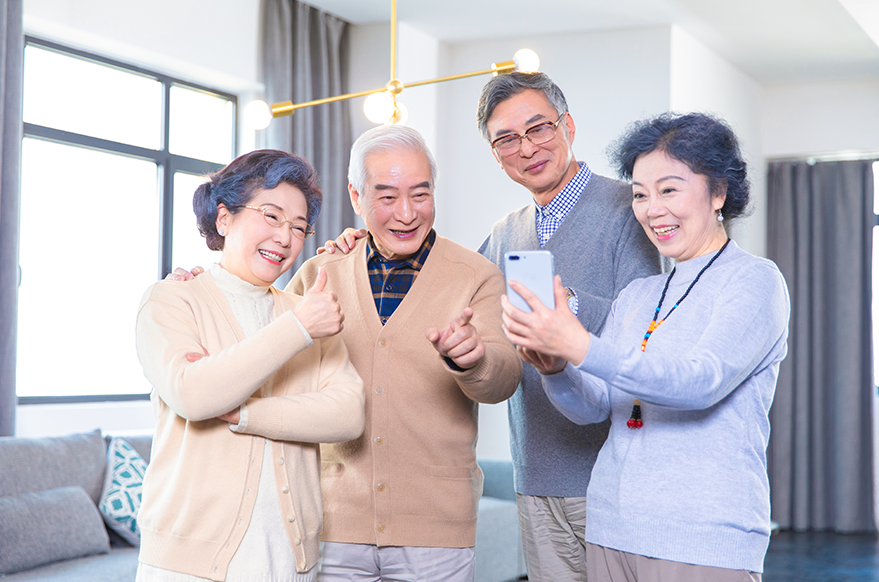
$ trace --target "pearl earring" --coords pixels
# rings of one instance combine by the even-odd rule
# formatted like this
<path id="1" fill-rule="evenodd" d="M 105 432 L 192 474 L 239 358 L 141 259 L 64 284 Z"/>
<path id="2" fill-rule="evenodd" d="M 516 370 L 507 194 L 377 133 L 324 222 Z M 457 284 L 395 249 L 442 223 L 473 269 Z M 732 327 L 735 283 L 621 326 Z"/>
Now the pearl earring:
<path id="1" fill-rule="evenodd" d="M 219 229 L 218 232 L 219 236 L 225 236 L 225 231 L 223 229 Z"/>
<path id="2" fill-rule="evenodd" d="M 719 222 L 723 222 L 724 220 L 724 218 L 721 210 L 718 210 L 717 219 Z"/>

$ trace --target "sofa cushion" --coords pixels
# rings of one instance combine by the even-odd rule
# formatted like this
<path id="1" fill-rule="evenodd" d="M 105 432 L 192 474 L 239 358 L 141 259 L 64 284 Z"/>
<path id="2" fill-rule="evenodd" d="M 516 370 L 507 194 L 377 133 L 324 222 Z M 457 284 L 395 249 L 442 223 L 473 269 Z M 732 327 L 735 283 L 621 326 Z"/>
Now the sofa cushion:
<path id="1" fill-rule="evenodd" d="M 6 574 L 28 569 L 56 561 L 109 552 L 109 540 L 100 515 L 93 502 L 81 487 L 64 487 L 36 493 L 27 493 L 17 496 L 0 498 L 0 574 Z"/>
<path id="2" fill-rule="evenodd" d="M 138 546 L 140 542 L 140 532 L 137 522 L 137 514 L 141 504 L 143 479 L 147 464 L 128 442 L 120 438 L 112 438 L 108 447 L 106 476 L 99 507 L 106 524 L 133 546 Z"/>
<path id="3" fill-rule="evenodd" d="M 75 434 L 58 437 L 30 438 L 0 437 L 0 497 L 16 496 L 24 493 L 44 491 L 61 487 L 78 486 L 84 489 L 96 506 L 101 493 L 106 460 L 105 445 L 99 430 L 88 433 Z"/>

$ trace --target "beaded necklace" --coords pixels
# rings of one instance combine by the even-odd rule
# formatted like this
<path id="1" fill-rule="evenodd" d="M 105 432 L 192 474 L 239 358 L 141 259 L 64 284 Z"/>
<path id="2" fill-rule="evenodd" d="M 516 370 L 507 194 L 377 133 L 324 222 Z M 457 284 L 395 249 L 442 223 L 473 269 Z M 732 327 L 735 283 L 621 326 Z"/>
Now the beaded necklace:
<path id="1" fill-rule="evenodd" d="M 728 246 L 730 239 L 727 239 L 725 243 L 699 272 L 683 294 L 672 307 L 665 317 L 658 321 L 657 320 L 669 286 L 670 282 L 676 271 L 676 266 L 671 272 L 667 278 L 652 319 L 641 343 L 641 352 L 646 351 L 646 345 L 653 332 L 668 318 L 683 301 L 687 297 L 691 290 L 704 273 Z M 640 399 L 635 399 L 631 416 L 626 425 L 634 430 L 643 427 L 643 421 L 641 415 Z"/>

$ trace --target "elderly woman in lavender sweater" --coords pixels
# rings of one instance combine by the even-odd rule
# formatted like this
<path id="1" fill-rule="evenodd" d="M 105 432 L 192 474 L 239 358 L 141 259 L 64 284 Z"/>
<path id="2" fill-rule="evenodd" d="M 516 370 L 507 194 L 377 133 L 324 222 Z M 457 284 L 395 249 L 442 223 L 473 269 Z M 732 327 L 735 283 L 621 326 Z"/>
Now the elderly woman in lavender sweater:
<path id="1" fill-rule="evenodd" d="M 724 122 L 703 114 L 664 115 L 635 124 L 617 143 L 613 153 L 621 175 L 633 181 L 633 212 L 658 250 L 676 264 L 670 273 L 633 281 L 617 298 L 600 337 L 588 333 L 566 307 L 565 290 L 556 279 L 556 309 L 548 309 L 521 285 L 511 284 L 535 310 L 531 313 L 520 312 L 503 297 L 505 330 L 523 358 L 541 371 L 545 391 L 555 406 L 572 421 L 582 424 L 612 419 L 611 431 L 594 467 L 587 498 L 587 578 L 591 581 L 695 581 L 760 580 L 770 532 L 770 508 L 766 453 L 770 428 L 767 414 L 773 399 L 780 362 L 786 354 L 790 304 L 786 285 L 774 262 L 748 254 L 729 239 L 725 225 L 745 211 L 750 196 L 746 168 L 734 133 Z"/>

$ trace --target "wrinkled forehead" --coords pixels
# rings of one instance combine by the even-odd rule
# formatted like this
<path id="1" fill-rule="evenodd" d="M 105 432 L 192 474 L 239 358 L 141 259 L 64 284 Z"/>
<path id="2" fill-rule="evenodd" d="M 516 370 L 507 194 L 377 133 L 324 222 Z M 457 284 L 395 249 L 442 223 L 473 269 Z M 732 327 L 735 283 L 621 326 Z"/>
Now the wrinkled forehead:
<path id="1" fill-rule="evenodd" d="M 404 147 L 395 147 L 372 152 L 365 157 L 364 163 L 367 179 L 367 186 L 391 185 L 408 189 L 416 187 L 434 189 L 429 158 L 423 151 Z"/>

